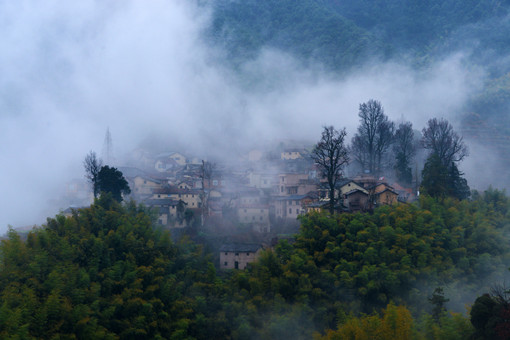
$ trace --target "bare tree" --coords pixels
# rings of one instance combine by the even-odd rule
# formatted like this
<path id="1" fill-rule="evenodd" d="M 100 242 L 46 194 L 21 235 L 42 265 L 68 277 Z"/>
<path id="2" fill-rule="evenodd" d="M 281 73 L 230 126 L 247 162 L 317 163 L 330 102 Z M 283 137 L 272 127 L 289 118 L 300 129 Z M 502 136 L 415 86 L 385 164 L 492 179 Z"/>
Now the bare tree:
<path id="1" fill-rule="evenodd" d="M 414 140 L 414 133 L 411 122 L 404 122 L 399 124 L 399 126 L 395 133 L 393 148 L 396 161 L 394 167 L 396 171 L 397 179 L 407 184 L 411 184 L 412 180 L 412 174 L 411 163 L 416 151 Z"/>
<path id="2" fill-rule="evenodd" d="M 383 158 L 393 140 L 394 132 L 394 123 L 389 121 L 388 117 L 384 114 L 384 110 L 380 102 L 372 99 L 365 103 L 360 104 L 359 111 L 360 124 L 356 133 L 352 141 L 351 152 L 356 160 L 362 168 L 362 170 L 368 170 L 372 173 L 375 174 L 381 171 Z"/>
<path id="3" fill-rule="evenodd" d="M 429 150 L 439 158 L 444 167 L 449 167 L 454 162 L 458 162 L 464 159 L 468 154 L 468 150 L 463 141 L 463 138 L 456 133 L 450 123 L 445 119 L 432 118 L 428 121 L 427 126 L 422 131 L 422 139 L 421 141 L 424 148 Z"/>
<path id="4" fill-rule="evenodd" d="M 339 131 L 332 126 L 323 127 L 322 137 L 313 150 L 311 154 L 312 158 L 322 171 L 323 175 L 327 180 L 329 188 L 330 205 L 329 210 L 332 215 L 334 211 L 335 201 L 335 188 L 338 181 L 342 175 L 342 170 L 349 160 L 347 153 L 347 149 L 344 143 L 346 134 L 345 128 Z"/>
<path id="5" fill-rule="evenodd" d="M 90 151 L 85 158 L 83 163 L 85 170 L 85 176 L 89 181 L 92 185 L 93 193 L 96 199 L 99 194 L 99 173 L 102 167 L 102 163 L 101 159 L 98 159 L 95 152 Z"/>

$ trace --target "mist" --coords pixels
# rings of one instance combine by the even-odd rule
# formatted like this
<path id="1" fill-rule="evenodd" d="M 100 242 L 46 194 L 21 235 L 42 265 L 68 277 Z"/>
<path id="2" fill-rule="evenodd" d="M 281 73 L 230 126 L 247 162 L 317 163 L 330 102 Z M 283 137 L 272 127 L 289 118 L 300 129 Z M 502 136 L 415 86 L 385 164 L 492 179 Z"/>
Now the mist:
<path id="1" fill-rule="evenodd" d="M 372 62 L 341 77 L 329 73 L 319 64 L 305 67 L 291 55 L 275 49 L 263 49 L 256 59 L 243 64 L 238 72 L 233 72 L 222 61 L 224 52 L 205 43 L 203 33 L 209 23 L 211 13 L 207 7 L 194 5 L 187 1 L 123 1 L 107 2 L 93 1 L 67 2 L 54 0 L 45 2 L 25 1 L 0 3 L 0 32 L 2 36 L 0 52 L 0 159 L 1 165 L 0 234 L 7 230 L 7 226 L 22 227 L 44 223 L 46 218 L 67 207 L 51 204 L 65 189 L 66 181 L 84 176 L 82 161 L 90 149 L 100 153 L 107 127 L 111 130 L 115 154 L 120 164 L 123 156 L 148 139 L 162 141 L 161 150 L 174 151 L 178 147 L 201 156 L 232 156 L 263 143 L 284 139 L 304 139 L 313 142 L 318 139 L 323 125 L 346 127 L 350 141 L 358 123 L 358 105 L 372 98 L 381 101 L 390 120 L 410 120 L 419 131 L 430 117 L 446 117 L 456 126 L 458 116 L 470 95 L 479 90 L 485 80 L 485 70 L 471 66 L 466 53 L 454 52 L 437 61 L 425 70 L 419 70 L 400 62 Z M 475 178 L 476 163 L 462 167 L 468 179 Z"/>

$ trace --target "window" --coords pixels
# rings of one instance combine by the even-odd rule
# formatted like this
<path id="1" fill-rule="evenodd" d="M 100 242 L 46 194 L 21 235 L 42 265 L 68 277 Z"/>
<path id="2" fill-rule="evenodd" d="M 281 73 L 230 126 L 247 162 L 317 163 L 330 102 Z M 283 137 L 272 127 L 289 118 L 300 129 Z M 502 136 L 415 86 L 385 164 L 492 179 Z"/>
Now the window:
<path id="1" fill-rule="evenodd" d="M 245 254 L 248 256 L 251 254 L 248 252 Z"/>
<path id="2" fill-rule="evenodd" d="M 239 256 L 239 253 L 237 252 L 236 251 L 235 256 Z"/>
<path id="3" fill-rule="evenodd" d="M 292 214 L 292 210 L 293 209 L 289 208 L 289 214 Z"/>
<path id="4" fill-rule="evenodd" d="M 225 252 L 225 255 L 228 255 L 228 252 Z"/>
<path id="5" fill-rule="evenodd" d="M 239 269 L 239 265 L 238 261 L 235 261 L 235 269 Z"/>
<path id="6" fill-rule="evenodd" d="M 281 187 L 281 191 L 283 194 L 284 190 L 284 187 L 282 185 Z"/>
<path id="7" fill-rule="evenodd" d="M 244 209 L 245 214 L 247 211 L 247 209 Z"/>
<path id="8" fill-rule="evenodd" d="M 224 264 L 224 266 L 228 266 L 228 262 L 225 261 Z"/>
<path id="9" fill-rule="evenodd" d="M 260 219 L 261 222 L 263 219 L 263 217 L 261 215 L 259 219 Z"/>
<path id="10" fill-rule="evenodd" d="M 255 216 L 252 216 L 252 220 L 254 221 L 255 220 Z"/>

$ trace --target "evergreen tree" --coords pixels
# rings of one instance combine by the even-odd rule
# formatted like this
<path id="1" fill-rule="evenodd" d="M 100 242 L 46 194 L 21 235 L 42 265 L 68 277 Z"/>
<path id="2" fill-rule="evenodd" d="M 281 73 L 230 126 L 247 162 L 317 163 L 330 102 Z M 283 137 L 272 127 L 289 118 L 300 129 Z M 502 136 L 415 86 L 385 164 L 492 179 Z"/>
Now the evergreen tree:
<path id="1" fill-rule="evenodd" d="M 122 195 L 128 195 L 131 191 L 128 183 L 124 177 L 122 172 L 113 167 L 103 166 L 99 172 L 97 178 L 98 190 L 102 193 L 111 193 L 114 199 L 120 202 L 123 200 Z"/>

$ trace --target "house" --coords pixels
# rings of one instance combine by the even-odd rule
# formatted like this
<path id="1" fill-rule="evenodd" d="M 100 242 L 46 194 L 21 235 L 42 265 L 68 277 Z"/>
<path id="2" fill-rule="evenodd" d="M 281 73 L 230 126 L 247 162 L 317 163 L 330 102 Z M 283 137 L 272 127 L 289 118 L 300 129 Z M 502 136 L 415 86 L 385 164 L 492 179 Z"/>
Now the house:
<path id="1" fill-rule="evenodd" d="M 170 198 L 156 199 L 149 198 L 142 202 L 149 207 L 153 208 L 157 215 L 157 224 L 167 226 L 183 226 L 182 223 L 179 225 L 176 223 L 177 213 L 177 207 L 179 203 L 178 201 Z"/>
<path id="2" fill-rule="evenodd" d="M 260 204 L 252 204 L 248 205 L 244 205 L 238 206 L 237 211 L 237 215 L 240 223 L 249 224 L 255 224 L 263 226 L 269 226 L 269 206 Z"/>
<path id="3" fill-rule="evenodd" d="M 119 167 L 118 169 L 122 172 L 125 178 L 128 182 L 132 193 L 135 197 L 139 197 L 141 195 L 148 195 L 152 194 L 153 190 L 161 188 L 166 184 L 167 180 L 149 174 L 145 171 L 134 167 Z"/>
<path id="4" fill-rule="evenodd" d="M 396 193 L 398 193 L 398 201 L 401 202 L 412 202 L 416 200 L 416 196 L 414 193 L 412 188 L 407 188 L 402 186 L 398 183 L 394 182 L 396 183 L 391 184 Z"/>
<path id="5" fill-rule="evenodd" d="M 192 209 L 201 207 L 201 199 L 200 195 L 202 190 L 194 189 L 181 189 L 174 186 L 154 190 L 151 199 L 172 199 L 176 201 L 182 200 L 186 204 L 188 208 Z"/>
<path id="6" fill-rule="evenodd" d="M 304 204 L 303 209 L 304 209 L 304 213 L 307 214 L 313 212 L 321 212 L 327 210 L 329 206 L 329 203 L 327 202 L 313 201 L 307 204 Z"/>
<path id="7" fill-rule="evenodd" d="M 305 207 L 313 202 L 313 198 L 309 195 L 293 195 L 289 196 L 274 197 L 273 203 L 274 207 L 275 217 L 280 218 L 291 219 L 295 219 L 301 214 L 305 213 Z"/>
<path id="8" fill-rule="evenodd" d="M 177 152 L 169 152 L 167 153 L 163 153 L 156 156 L 155 169 L 160 172 L 164 172 L 175 169 L 177 167 L 186 165 L 188 163 L 187 158 L 183 155 Z"/>
<path id="9" fill-rule="evenodd" d="M 355 188 L 348 192 L 343 195 L 343 204 L 350 212 L 363 211 L 369 208 L 369 194 L 365 189 L 361 188 Z"/>
<path id="10" fill-rule="evenodd" d="M 358 183 L 353 180 L 346 179 L 346 180 L 341 181 L 338 186 L 340 195 L 343 195 L 356 189 L 360 190 L 368 194 L 368 192 L 362 185 Z"/>
<path id="11" fill-rule="evenodd" d="M 390 205 L 396 203 L 398 200 L 398 194 L 392 187 L 385 183 L 379 183 L 372 189 L 374 197 L 374 201 L 375 205 Z"/>
<path id="12" fill-rule="evenodd" d="M 304 158 L 305 151 L 298 149 L 286 149 L 281 152 L 281 159 L 284 160 L 292 160 Z"/>
<path id="13" fill-rule="evenodd" d="M 343 199 L 346 194 L 351 192 L 355 190 L 355 189 L 360 190 L 368 194 L 368 191 L 362 185 L 358 183 L 353 180 L 347 179 L 341 179 L 337 184 L 335 188 L 335 197 Z M 318 190 L 319 196 L 322 201 L 329 201 L 330 195 L 330 189 L 328 183 L 324 181 L 322 181 L 319 186 Z"/>
<path id="14" fill-rule="evenodd" d="M 262 250 L 262 246 L 258 244 L 223 244 L 220 249 L 220 269 L 238 269 L 242 270 L 246 269 L 247 265 L 253 262 L 257 259 L 260 254 Z"/>
<path id="15" fill-rule="evenodd" d="M 276 181 L 276 176 L 273 174 L 265 173 L 251 172 L 248 174 L 249 186 L 252 187 L 263 189 L 269 189 L 273 187 L 273 186 Z"/>
<path id="16" fill-rule="evenodd" d="M 309 175 L 304 173 L 282 173 L 278 175 L 278 183 L 274 191 L 276 195 L 281 196 L 300 195 L 304 195 L 311 191 L 314 191 L 318 188 L 314 180 L 309 179 Z"/>

